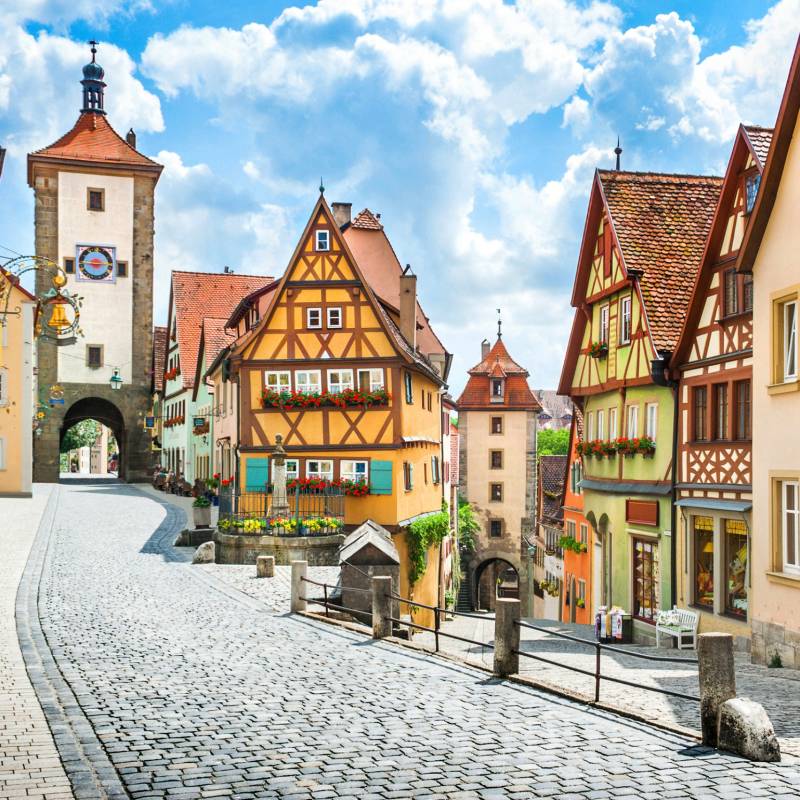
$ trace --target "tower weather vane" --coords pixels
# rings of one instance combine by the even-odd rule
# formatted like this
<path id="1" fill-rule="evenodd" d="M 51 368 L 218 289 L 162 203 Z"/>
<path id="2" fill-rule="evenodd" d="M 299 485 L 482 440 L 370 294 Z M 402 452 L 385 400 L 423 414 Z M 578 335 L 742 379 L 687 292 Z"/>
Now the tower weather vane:
<path id="1" fill-rule="evenodd" d="M 498 319 L 497 321 L 498 331 L 497 333 L 498 339 L 502 337 L 502 330 L 501 309 L 497 307 L 496 312 L 497 310 Z"/>

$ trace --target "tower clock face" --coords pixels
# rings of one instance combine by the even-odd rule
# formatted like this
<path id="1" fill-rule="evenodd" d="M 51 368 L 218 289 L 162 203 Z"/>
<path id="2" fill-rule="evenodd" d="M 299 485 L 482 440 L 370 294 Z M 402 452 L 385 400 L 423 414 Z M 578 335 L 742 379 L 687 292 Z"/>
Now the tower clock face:
<path id="1" fill-rule="evenodd" d="M 99 246 L 79 246 L 77 255 L 78 267 L 78 279 L 102 282 L 113 282 L 115 274 L 115 248 Z"/>

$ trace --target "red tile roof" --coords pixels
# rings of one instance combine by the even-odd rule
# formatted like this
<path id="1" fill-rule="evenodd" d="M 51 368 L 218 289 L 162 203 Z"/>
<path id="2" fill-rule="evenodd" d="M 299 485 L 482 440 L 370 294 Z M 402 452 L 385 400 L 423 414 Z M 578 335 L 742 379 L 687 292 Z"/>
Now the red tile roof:
<path id="1" fill-rule="evenodd" d="M 153 332 L 152 373 L 153 391 L 158 392 L 163 391 L 166 352 L 167 348 L 167 327 L 155 326 Z"/>
<path id="2" fill-rule="evenodd" d="M 642 274 L 640 283 L 651 334 L 657 349 L 673 352 L 680 334 L 696 276 L 705 248 L 706 239 L 710 229 L 723 180 L 715 177 L 598 170 L 598 176 L 621 250 L 626 271 L 639 270 Z"/>
<path id="3" fill-rule="evenodd" d="M 356 228 L 372 230 L 382 230 L 383 227 L 379 220 L 369 209 L 365 208 L 353 219 L 351 226 Z"/>
<path id="4" fill-rule="evenodd" d="M 563 520 L 563 497 L 568 455 L 543 455 L 539 457 L 540 475 L 538 490 L 540 494 L 540 508 L 543 521 L 558 523 Z"/>
<path id="5" fill-rule="evenodd" d="M 177 322 L 177 331 L 183 384 L 184 388 L 193 388 L 196 369 L 201 327 L 205 318 L 211 318 L 227 321 L 233 310 L 242 298 L 259 288 L 273 282 L 274 278 L 267 276 L 172 271 L 170 315 L 174 306 Z"/>
<path id="6" fill-rule="evenodd" d="M 483 409 L 494 408 L 498 409 L 541 410 L 541 406 L 529 387 L 527 380 L 528 372 L 511 358 L 502 339 L 498 337 L 496 343 L 478 365 L 469 370 L 470 378 L 457 402 L 458 409 Z M 502 402 L 492 402 L 489 378 L 494 376 L 505 377 L 505 388 Z"/>
<path id="7" fill-rule="evenodd" d="M 210 366 L 222 350 L 234 342 L 236 338 L 235 331 L 226 328 L 227 320 L 223 318 L 207 318 L 203 319 L 204 353 L 205 366 Z"/>
<path id="8" fill-rule="evenodd" d="M 71 130 L 49 146 L 29 154 L 28 159 L 29 184 L 32 179 L 32 162 L 37 161 L 73 161 L 101 163 L 111 167 L 125 167 L 133 169 L 161 172 L 163 166 L 145 156 L 132 147 L 112 128 L 105 115 L 93 113 L 82 113 Z"/>
<path id="9" fill-rule="evenodd" d="M 743 126 L 746 134 L 759 161 L 762 169 L 766 163 L 774 129 L 757 126 Z"/>

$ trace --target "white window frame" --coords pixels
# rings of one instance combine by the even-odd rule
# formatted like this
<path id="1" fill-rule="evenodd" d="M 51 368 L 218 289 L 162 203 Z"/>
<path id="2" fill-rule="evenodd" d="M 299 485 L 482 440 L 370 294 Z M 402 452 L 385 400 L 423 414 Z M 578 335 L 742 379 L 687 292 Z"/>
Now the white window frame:
<path id="1" fill-rule="evenodd" d="M 610 323 L 610 308 L 609 304 L 605 304 L 600 307 L 600 341 L 607 344 L 609 343 Z"/>
<path id="2" fill-rule="evenodd" d="M 629 344 L 631 340 L 632 320 L 632 298 L 630 294 L 621 298 L 620 303 L 620 344 Z"/>
<path id="3" fill-rule="evenodd" d="M 385 388 L 385 373 L 383 368 L 362 368 L 357 370 L 357 384 L 360 391 L 361 389 L 361 375 L 368 372 L 369 378 L 369 391 L 374 391 Z"/>
<path id="4" fill-rule="evenodd" d="M 0 470 L 5 471 L 6 469 L 6 441 L 5 437 L 0 436 Z"/>
<path id="5" fill-rule="evenodd" d="M 347 480 L 356 481 L 364 480 L 366 482 L 369 478 L 369 460 L 342 460 L 340 463 L 340 477 Z M 359 472 L 359 467 L 363 468 Z"/>
<path id="6" fill-rule="evenodd" d="M 658 403 L 647 403 L 645 406 L 645 435 L 654 440 L 657 438 L 658 412 Z"/>
<path id="7" fill-rule="evenodd" d="M 567 520 L 567 535 L 577 540 L 576 522 L 573 520 Z"/>
<path id="8" fill-rule="evenodd" d="M 579 530 L 579 541 L 583 544 L 588 545 L 588 524 L 581 522 Z"/>
<path id="9" fill-rule="evenodd" d="M 600 409 L 596 412 L 597 414 L 597 434 L 596 438 L 601 440 L 604 439 L 605 431 L 605 415 L 604 410 Z"/>
<path id="10" fill-rule="evenodd" d="M 320 370 L 296 370 L 294 376 L 295 388 L 297 392 L 312 393 L 322 393 L 322 379 Z"/>
<path id="11" fill-rule="evenodd" d="M 638 436 L 638 412 L 639 408 L 637 404 L 631 404 L 627 406 L 626 413 L 626 435 L 629 439 Z"/>
<path id="12" fill-rule="evenodd" d="M 618 413 L 616 407 L 609 409 L 609 423 L 608 428 L 609 440 L 613 441 L 618 438 L 618 432 L 617 419 Z"/>
<path id="13" fill-rule="evenodd" d="M 797 318 L 798 302 L 794 300 L 783 304 L 783 382 L 792 382 L 797 380 L 797 364 L 798 358 L 797 335 Z M 791 308 L 791 323 L 789 320 Z"/>
<path id="14" fill-rule="evenodd" d="M 319 252 L 330 252 L 330 239 L 331 235 L 329 230 L 325 229 L 317 229 L 315 236 L 315 250 Z"/>
<path id="15" fill-rule="evenodd" d="M 327 327 L 330 329 L 341 329 L 343 325 L 343 311 L 341 307 L 337 306 L 335 307 L 329 307 L 326 309 Z M 334 321 L 333 316 L 338 316 L 338 320 Z"/>
<path id="16" fill-rule="evenodd" d="M 285 459 L 286 477 L 287 482 L 300 478 L 300 464 L 299 459 Z"/>
<path id="17" fill-rule="evenodd" d="M 292 387 L 292 379 L 291 372 L 287 370 L 282 370 L 278 371 L 264 371 L 264 384 L 267 389 L 272 389 L 279 392 L 284 390 L 291 391 Z M 276 378 L 275 384 L 271 386 L 270 381 L 272 377 Z"/>
<path id="18" fill-rule="evenodd" d="M 10 402 L 10 393 L 8 371 L 7 367 L 0 367 L 0 407 L 8 406 Z"/>
<path id="19" fill-rule="evenodd" d="M 322 309 L 319 307 L 310 307 L 306 309 L 306 327 L 313 330 L 322 329 Z M 312 321 L 312 316 L 316 316 L 316 322 Z"/>
<path id="20" fill-rule="evenodd" d="M 800 536 L 800 482 L 796 481 L 786 480 L 781 482 L 780 499 L 782 566 L 784 572 L 800 574 Z M 789 563 L 787 556 L 787 524 L 790 514 L 794 519 L 794 529 L 795 563 Z M 787 499 L 789 486 L 794 489 L 794 509 L 787 509 Z"/>
<path id="21" fill-rule="evenodd" d="M 334 393 L 354 388 L 353 379 L 353 369 L 332 369 L 327 371 L 327 384 L 329 393 Z M 339 376 L 337 381 L 333 381 L 331 377 L 335 374 Z M 342 381 L 341 378 L 345 375 L 349 375 L 349 380 Z"/>
<path id="22" fill-rule="evenodd" d="M 308 459 L 306 462 L 306 477 L 311 478 L 319 478 L 331 481 L 333 480 L 333 460 L 327 459 Z M 317 469 L 313 469 L 312 465 L 317 465 Z M 323 464 L 325 468 L 323 470 Z"/>
<path id="23" fill-rule="evenodd" d="M 594 441 L 594 412 L 591 411 L 587 413 L 586 422 L 586 435 L 587 441 Z"/>

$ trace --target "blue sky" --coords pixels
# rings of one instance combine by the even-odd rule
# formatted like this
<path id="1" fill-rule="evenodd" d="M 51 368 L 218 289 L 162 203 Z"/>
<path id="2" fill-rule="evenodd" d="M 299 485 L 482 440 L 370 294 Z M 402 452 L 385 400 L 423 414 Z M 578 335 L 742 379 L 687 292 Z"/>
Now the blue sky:
<path id="1" fill-rule="evenodd" d="M 100 39 L 99 62 L 106 68 L 108 117 L 119 132 L 135 127 L 141 150 L 166 165 L 156 196 L 156 318 L 164 320 L 170 269 L 234 270 L 280 275 L 315 201 L 321 175 L 329 198 L 379 212 L 400 258 L 417 271 L 423 306 L 455 358 L 450 387 L 457 393 L 479 355 L 479 341 L 494 332 L 495 308 L 503 308 L 505 339 L 513 355 L 530 369 L 533 386 L 552 389 L 557 382 L 572 313 L 569 298 L 593 169 L 611 166 L 617 134 L 623 142 L 623 168 L 721 174 L 739 121 L 772 126 L 800 25 L 800 0 L 593 2 L 562 0 L 322 0 L 308 5 L 232 0 L 6 0 L 0 9 L 0 142 L 9 152 L 0 186 L 0 247 L 27 254 L 33 250 L 32 195 L 25 182 L 25 154 L 54 140 L 74 123 L 80 103 L 80 67 L 87 61 L 86 39 Z"/>

